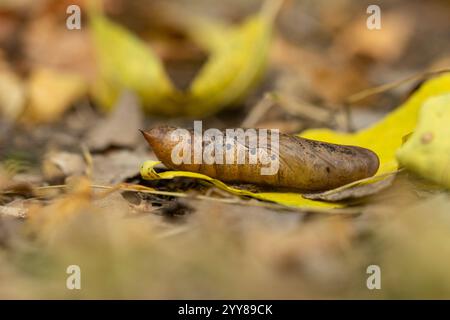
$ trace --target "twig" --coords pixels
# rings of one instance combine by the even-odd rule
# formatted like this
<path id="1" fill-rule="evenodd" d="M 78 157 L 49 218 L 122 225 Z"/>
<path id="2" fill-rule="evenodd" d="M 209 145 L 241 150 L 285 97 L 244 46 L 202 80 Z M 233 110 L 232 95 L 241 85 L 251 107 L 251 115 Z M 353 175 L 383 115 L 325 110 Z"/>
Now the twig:
<path id="1" fill-rule="evenodd" d="M 244 120 L 241 125 L 244 128 L 250 128 L 255 126 L 258 122 L 270 109 L 274 104 L 274 102 L 273 98 L 271 94 L 266 93 L 262 100 L 258 102 L 248 115 Z"/>
<path id="2" fill-rule="evenodd" d="M 115 186 L 91 185 L 91 188 L 96 189 L 100 189 L 111 190 L 112 192 L 120 190 L 125 191 L 137 192 L 177 197 L 182 198 L 190 198 L 193 200 L 204 200 L 237 205 L 250 206 L 263 207 L 271 209 L 292 211 L 297 212 L 332 212 L 328 209 L 316 208 L 312 209 L 310 208 L 306 209 L 272 203 L 259 201 L 255 202 L 243 201 L 238 198 L 225 198 L 227 199 L 206 196 L 204 195 L 198 195 L 194 196 L 178 192 L 159 191 L 151 188 L 139 185 L 121 184 Z M 53 185 L 49 186 L 37 187 L 36 190 L 40 190 L 63 189 L 67 188 L 67 185 Z M 348 213 L 348 210 L 333 209 L 332 213 Z"/>
<path id="3" fill-rule="evenodd" d="M 421 79 L 426 77 L 443 73 L 450 72 L 450 68 L 447 68 L 434 71 L 427 71 L 416 74 L 400 80 L 374 87 L 361 91 L 348 97 L 346 101 L 349 104 L 353 104 L 371 96 L 376 95 L 381 93 L 392 89 L 412 81 Z"/>

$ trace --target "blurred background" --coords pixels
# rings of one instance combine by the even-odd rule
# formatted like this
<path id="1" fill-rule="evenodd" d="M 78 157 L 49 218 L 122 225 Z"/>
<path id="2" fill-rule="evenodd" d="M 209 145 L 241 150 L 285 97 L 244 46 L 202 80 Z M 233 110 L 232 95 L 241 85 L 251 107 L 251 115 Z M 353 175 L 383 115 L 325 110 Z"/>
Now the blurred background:
<path id="1" fill-rule="evenodd" d="M 441 70 L 450 67 L 450 2 L 446 0 L 416 1 L 297 0 L 271 1 L 280 7 L 258 0 L 209 1 L 205 0 L 104 0 L 101 7 L 98 1 L 54 0 L 0 0 L 0 267 L 0 298 L 381 298 L 450 297 L 448 228 L 450 201 L 447 193 L 426 188 L 422 180 L 399 174 L 393 185 L 374 196 L 359 200 L 347 210 L 321 213 L 305 211 L 239 198 L 188 179 L 153 182 L 147 185 L 168 192 L 183 192 L 187 197 L 126 191 L 112 193 L 111 186 L 121 182 L 143 184 L 138 171 L 143 161 L 156 158 L 137 130 L 163 124 L 192 127 L 192 120 L 204 120 L 204 127 L 226 128 L 237 127 L 279 128 L 283 133 L 298 133 L 308 128 L 327 127 L 347 133 L 369 126 L 405 101 L 422 83 L 418 80 L 363 99 L 351 100 L 352 95 L 368 88 L 394 82 L 428 70 Z M 81 265 L 83 290 L 66 289 L 66 266 Z M 382 267 L 382 290 L 368 290 L 366 268 L 373 263 Z M 381 7 L 381 30 L 367 29 L 368 5 Z M 75 11 L 66 12 L 70 5 L 80 6 L 81 28 L 69 30 L 66 23 Z M 92 194 L 91 185 L 99 187 Z"/>

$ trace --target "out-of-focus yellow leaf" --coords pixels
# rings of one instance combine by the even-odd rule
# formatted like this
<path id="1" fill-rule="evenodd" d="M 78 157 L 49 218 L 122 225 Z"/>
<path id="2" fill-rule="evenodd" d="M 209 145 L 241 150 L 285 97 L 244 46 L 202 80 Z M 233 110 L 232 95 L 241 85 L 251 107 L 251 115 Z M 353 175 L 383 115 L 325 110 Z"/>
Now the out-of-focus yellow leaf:
<path id="1" fill-rule="evenodd" d="M 99 77 L 92 87 L 92 94 L 99 105 L 108 110 L 113 106 L 121 92 L 126 89 L 136 92 L 146 110 L 150 113 L 172 116 L 206 116 L 219 111 L 225 107 L 236 103 L 248 94 L 249 90 L 253 88 L 264 72 L 268 54 L 274 17 L 280 5 L 281 0 L 269 0 L 260 13 L 247 19 L 240 26 L 231 26 L 203 19 L 189 21 L 188 33 L 197 42 L 210 52 L 210 58 L 186 92 L 178 91 L 168 77 L 159 58 L 141 41 L 124 28 L 112 22 L 96 10 L 91 10 L 91 31 L 97 54 L 97 62 L 99 66 Z"/>
<path id="2" fill-rule="evenodd" d="M 124 28 L 114 23 L 98 12 L 91 12 L 90 26 L 97 59 L 99 76 L 92 88 L 93 97 L 100 106 L 108 110 L 115 104 L 122 91 L 127 90 L 135 92 L 141 100 L 143 106 L 150 112 L 168 115 L 176 115 L 176 108 L 170 101 L 178 94 L 165 72 L 160 60 L 143 42 Z"/>
<path id="3" fill-rule="evenodd" d="M 273 19 L 278 9 L 279 1 L 271 1 L 266 4 L 275 4 L 268 9 L 263 10 L 258 14 L 249 18 L 241 25 L 236 27 L 217 25 L 213 22 L 202 21 L 191 33 L 198 43 L 211 51 L 209 60 L 191 85 L 189 92 L 189 100 L 187 106 L 187 114 L 191 116 L 207 115 L 216 112 L 225 107 L 239 102 L 260 79 L 265 70 L 272 32 Z"/>
<path id="4" fill-rule="evenodd" d="M 431 98 L 423 105 L 420 112 L 418 124 L 413 133 L 401 148 L 397 151 L 397 157 L 400 163 L 408 169 L 424 177 L 450 189 L 450 94 L 446 94 L 437 97 Z"/>
<path id="5" fill-rule="evenodd" d="M 21 80 L 15 74 L 8 70 L 0 70 L 0 115 L 10 120 L 14 120 L 20 115 L 23 110 L 25 106 L 26 98 L 26 91 L 24 86 Z"/>
<path id="6" fill-rule="evenodd" d="M 87 87 L 83 78 L 74 74 L 64 73 L 44 68 L 40 68 L 33 71 L 28 81 L 28 104 L 23 115 L 23 120 L 38 123 L 52 122 L 58 120 L 62 115 L 74 102 L 82 97 L 87 91 Z"/>
<path id="7" fill-rule="evenodd" d="M 267 192 L 256 193 L 246 190 L 239 189 L 229 186 L 221 181 L 202 174 L 185 171 L 166 171 L 158 174 L 153 167 L 162 162 L 158 161 L 152 161 L 150 160 L 143 163 L 140 170 L 140 173 L 143 179 L 149 180 L 168 179 L 172 179 L 178 177 L 182 177 L 199 179 L 207 181 L 219 188 L 236 195 L 247 196 L 261 200 L 275 202 L 294 207 L 310 207 L 327 209 L 341 207 L 341 205 L 337 204 L 323 202 L 310 200 L 303 198 L 299 193 L 289 193 Z"/>
<path id="8" fill-rule="evenodd" d="M 352 134 L 340 133 L 326 129 L 309 130 L 300 135 L 304 137 L 333 143 L 359 146 L 371 149 L 376 152 L 380 159 L 380 168 L 376 176 L 351 183 L 345 186 L 339 187 L 339 191 L 361 184 L 366 184 L 379 181 L 390 177 L 392 172 L 397 171 L 398 163 L 396 159 L 396 152 L 401 147 L 403 137 L 412 132 L 416 127 L 419 109 L 429 98 L 450 93 L 450 75 L 448 73 L 429 80 L 422 85 L 406 102 L 377 123 L 368 128 Z M 280 192 L 256 193 L 245 191 L 230 187 L 222 182 L 200 174 L 182 171 L 169 171 L 157 174 L 153 170 L 154 162 L 146 162 L 141 169 L 141 175 L 146 179 L 171 179 L 175 177 L 186 177 L 197 178 L 209 181 L 218 187 L 235 194 L 248 196 L 262 200 L 270 201 L 285 205 L 304 208 L 334 208 L 344 205 L 304 199 L 301 194 Z"/>

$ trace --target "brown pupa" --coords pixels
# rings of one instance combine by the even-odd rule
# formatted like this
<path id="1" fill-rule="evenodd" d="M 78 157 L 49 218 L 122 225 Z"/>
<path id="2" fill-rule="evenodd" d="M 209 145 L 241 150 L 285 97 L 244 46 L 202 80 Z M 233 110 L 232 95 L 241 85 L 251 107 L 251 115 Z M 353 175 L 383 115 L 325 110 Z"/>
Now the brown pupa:
<path id="1" fill-rule="evenodd" d="M 162 126 L 141 132 L 161 162 L 170 169 L 195 172 L 207 175 L 225 182 L 231 182 L 248 183 L 273 187 L 294 189 L 311 192 L 328 190 L 365 178 L 372 176 L 377 172 L 379 165 L 379 160 L 376 154 L 370 150 L 355 146 L 340 145 L 322 142 L 285 134 L 278 134 L 279 143 L 276 156 L 278 157 L 278 169 L 273 175 L 261 174 L 263 166 L 267 166 L 267 161 L 263 163 L 259 160 L 252 164 L 248 162 L 240 164 L 236 161 L 210 164 L 195 162 L 194 153 L 189 156 L 189 163 L 174 163 L 172 151 L 180 143 L 174 139 L 173 133 L 179 128 L 166 126 Z M 187 130 L 189 137 L 189 143 L 195 144 L 194 130 Z M 239 143 L 231 145 L 235 150 L 235 161 L 239 150 Z M 223 150 L 230 149 L 230 145 L 225 145 L 227 140 L 223 140 Z M 243 147 L 248 149 L 249 140 L 245 140 Z M 225 130 L 217 130 L 226 137 Z M 201 141 L 201 147 L 206 148 L 205 142 Z"/>

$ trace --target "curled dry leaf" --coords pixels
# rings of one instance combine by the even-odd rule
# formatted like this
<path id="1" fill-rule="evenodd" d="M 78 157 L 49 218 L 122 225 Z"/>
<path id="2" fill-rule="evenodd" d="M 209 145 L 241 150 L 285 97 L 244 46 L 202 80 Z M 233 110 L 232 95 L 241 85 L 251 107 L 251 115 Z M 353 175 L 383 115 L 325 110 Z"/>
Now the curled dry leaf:
<path id="1" fill-rule="evenodd" d="M 132 90 L 138 95 L 144 108 L 148 111 L 159 114 L 172 115 L 177 114 L 169 97 L 176 95 L 176 91 L 165 72 L 161 61 L 145 44 L 130 32 L 121 26 L 113 22 L 97 11 L 91 11 L 90 16 L 90 27 L 98 68 L 98 77 L 90 92 L 99 106 L 106 110 L 112 109 L 124 89 Z"/>
<path id="2" fill-rule="evenodd" d="M 248 18 L 239 26 L 224 25 L 217 22 L 199 18 L 190 19 L 186 25 L 187 33 L 198 43 L 210 52 L 210 57 L 186 92 L 178 91 L 169 78 L 159 57 L 140 40 L 126 29 L 111 21 L 98 11 L 91 9 L 90 27 L 99 67 L 99 77 L 91 89 L 93 95 L 97 103 L 106 110 L 112 109 L 123 89 L 133 90 L 141 100 L 143 108 L 149 113 L 168 116 L 204 116 L 212 114 L 243 99 L 261 78 L 264 72 L 268 54 L 274 18 L 279 8 L 281 0 L 269 0 L 260 13 Z"/>
<path id="3" fill-rule="evenodd" d="M 187 113 L 194 116 L 211 114 L 225 107 L 236 103 L 243 99 L 260 79 L 264 73 L 269 51 L 272 34 L 272 29 L 274 18 L 278 11 L 282 1 L 276 0 L 268 0 L 259 14 L 247 18 L 241 25 L 236 27 L 226 26 L 219 26 L 214 22 L 203 21 L 199 25 L 195 24 L 191 33 L 198 42 L 211 50 L 211 57 L 191 85 L 187 99 Z"/>
<path id="4" fill-rule="evenodd" d="M 374 178 L 366 179 L 370 181 L 358 181 L 355 183 L 350 184 L 331 190 L 323 192 L 307 194 L 303 194 L 303 197 L 313 200 L 317 200 L 334 202 L 352 199 L 357 199 L 375 194 L 391 186 L 396 177 L 395 172 L 386 177 L 378 178 Z"/>

